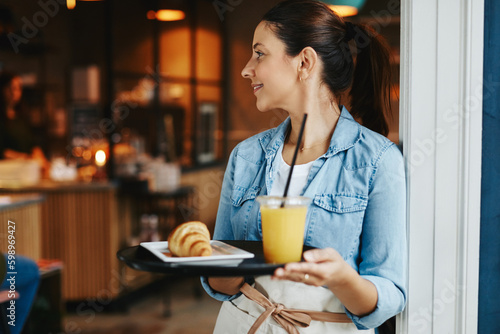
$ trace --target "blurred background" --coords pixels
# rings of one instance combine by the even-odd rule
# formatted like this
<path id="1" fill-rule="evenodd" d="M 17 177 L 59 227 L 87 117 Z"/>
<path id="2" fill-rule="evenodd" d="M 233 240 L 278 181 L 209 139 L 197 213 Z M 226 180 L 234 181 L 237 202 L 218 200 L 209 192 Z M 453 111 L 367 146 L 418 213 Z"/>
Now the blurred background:
<path id="1" fill-rule="evenodd" d="M 16 132 L 19 137 L 26 138 L 41 151 L 42 158 L 34 156 L 0 160 L 0 218 L 17 222 L 17 253 L 37 262 L 43 274 L 38 296 L 25 329 L 26 333 L 192 333 L 212 332 L 219 304 L 202 294 L 197 279 L 187 280 L 135 271 L 117 261 L 116 250 L 144 241 L 164 240 L 172 228 L 183 221 L 200 219 L 213 230 L 226 159 L 234 146 L 249 136 L 278 125 L 287 116 L 278 111 L 260 113 L 255 106 L 255 98 L 248 82 L 239 75 L 251 55 L 253 31 L 263 14 L 279 0 L 110 0 L 94 1 L 72 0 L 0 0 L 0 72 L 17 78 L 20 99 L 15 105 L 16 118 L 24 122 L 26 133 Z M 387 39 L 391 47 L 393 67 L 393 99 L 389 138 L 398 143 L 398 121 L 400 18 L 399 0 L 343 0 L 335 4 L 355 7 L 355 12 L 345 13 L 347 20 L 369 24 Z M 0 250 L 7 252 L 6 231 L 0 231 Z M 2 118 L 4 132 L 13 131 L 8 118 Z M 199 319 L 201 323 L 185 321 L 189 315 Z"/>

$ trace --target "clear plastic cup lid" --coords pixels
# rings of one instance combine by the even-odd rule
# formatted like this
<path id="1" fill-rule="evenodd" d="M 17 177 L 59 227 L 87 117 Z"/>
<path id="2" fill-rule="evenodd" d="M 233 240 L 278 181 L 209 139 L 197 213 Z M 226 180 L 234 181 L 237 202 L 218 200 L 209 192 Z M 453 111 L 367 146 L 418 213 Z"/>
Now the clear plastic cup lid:
<path id="1" fill-rule="evenodd" d="M 289 196 L 285 197 L 279 196 L 258 196 L 256 199 L 258 203 L 262 206 L 273 208 L 277 208 L 281 207 L 283 202 L 285 207 L 298 207 L 309 206 L 312 200 L 311 198 L 302 196 Z"/>

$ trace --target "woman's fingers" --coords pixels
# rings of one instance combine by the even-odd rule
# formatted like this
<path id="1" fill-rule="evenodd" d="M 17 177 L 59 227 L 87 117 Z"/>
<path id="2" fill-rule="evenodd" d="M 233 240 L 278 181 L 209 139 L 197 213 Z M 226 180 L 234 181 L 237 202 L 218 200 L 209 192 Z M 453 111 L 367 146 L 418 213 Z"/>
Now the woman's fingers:
<path id="1" fill-rule="evenodd" d="M 318 263 L 328 261 L 334 261 L 340 256 L 337 251 L 336 251 L 332 248 L 327 248 L 323 249 L 315 249 L 309 250 L 303 253 L 304 260 L 308 262 L 314 262 Z"/>
<path id="2" fill-rule="evenodd" d="M 310 273 L 303 271 L 293 271 L 287 270 L 283 268 L 280 268 L 275 271 L 273 278 L 283 280 L 288 280 L 298 282 L 300 282 L 312 285 L 318 285 L 319 280 L 317 279 L 319 278 L 312 273 Z"/>
<path id="3" fill-rule="evenodd" d="M 276 270 L 273 278 L 280 279 L 290 280 L 318 286 L 324 285 L 334 277 L 340 265 L 343 261 L 338 252 L 331 248 L 325 249 L 315 249 L 304 252 L 304 258 L 306 262 L 300 262 L 288 263 L 282 268 Z"/>

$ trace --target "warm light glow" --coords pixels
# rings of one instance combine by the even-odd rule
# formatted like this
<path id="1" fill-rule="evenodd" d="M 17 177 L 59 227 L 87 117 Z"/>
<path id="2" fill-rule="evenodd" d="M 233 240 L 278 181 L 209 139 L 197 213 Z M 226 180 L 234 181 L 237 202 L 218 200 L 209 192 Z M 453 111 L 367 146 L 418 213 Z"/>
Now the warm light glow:
<path id="1" fill-rule="evenodd" d="M 78 157 L 82 157 L 83 153 L 83 151 L 84 151 L 82 147 L 74 147 L 72 150 L 72 152 L 73 156 Z"/>
<path id="2" fill-rule="evenodd" d="M 102 150 L 98 150 L 95 155 L 95 162 L 97 166 L 101 167 L 105 165 L 106 161 L 106 155 L 104 151 Z"/>
<path id="3" fill-rule="evenodd" d="M 185 18 L 185 14 L 183 11 L 179 10 L 175 10 L 161 9 L 163 10 L 159 10 L 156 12 L 152 11 L 152 10 L 147 12 L 147 18 L 150 19 L 156 19 L 160 21 L 174 21 L 181 20 Z"/>
<path id="4" fill-rule="evenodd" d="M 75 8 L 76 4 L 76 0 L 66 0 L 67 8 L 71 10 Z M 97 1 L 104 1 L 102 0 L 78 0 L 81 1 L 86 1 L 90 2 Z"/>
<path id="5" fill-rule="evenodd" d="M 358 13 L 358 9 L 357 8 L 353 6 L 341 5 L 329 5 L 330 8 L 336 13 L 340 16 L 343 17 L 353 16 L 357 14 Z"/>
<path id="6" fill-rule="evenodd" d="M 152 20 L 156 19 L 156 12 L 152 10 L 151 10 L 147 12 L 147 18 L 151 20 Z"/>
<path id="7" fill-rule="evenodd" d="M 91 160 L 92 156 L 92 154 L 91 150 L 84 150 L 84 152 L 82 154 L 83 159 L 89 161 L 87 160 Z"/>

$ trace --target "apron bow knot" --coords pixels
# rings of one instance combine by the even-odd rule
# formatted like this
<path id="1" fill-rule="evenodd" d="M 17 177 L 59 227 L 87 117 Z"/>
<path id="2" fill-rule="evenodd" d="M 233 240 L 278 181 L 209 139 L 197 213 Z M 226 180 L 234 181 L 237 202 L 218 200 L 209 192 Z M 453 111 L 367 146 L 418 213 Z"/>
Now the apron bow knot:
<path id="1" fill-rule="evenodd" d="M 316 311 L 312 311 L 296 309 L 287 309 L 283 304 L 277 303 L 273 303 L 260 292 L 246 283 L 239 289 L 246 297 L 262 306 L 265 310 L 257 319 L 248 332 L 248 334 L 254 334 L 266 319 L 271 316 L 290 334 L 299 334 L 296 325 L 304 328 L 309 326 L 311 320 L 315 320 L 347 323 L 351 321 L 345 313 L 337 313 Z"/>
<path id="2" fill-rule="evenodd" d="M 284 309 L 284 305 L 279 303 L 275 303 L 273 304 L 275 308 L 272 314 L 275 315 L 280 314 L 283 309 Z"/>

